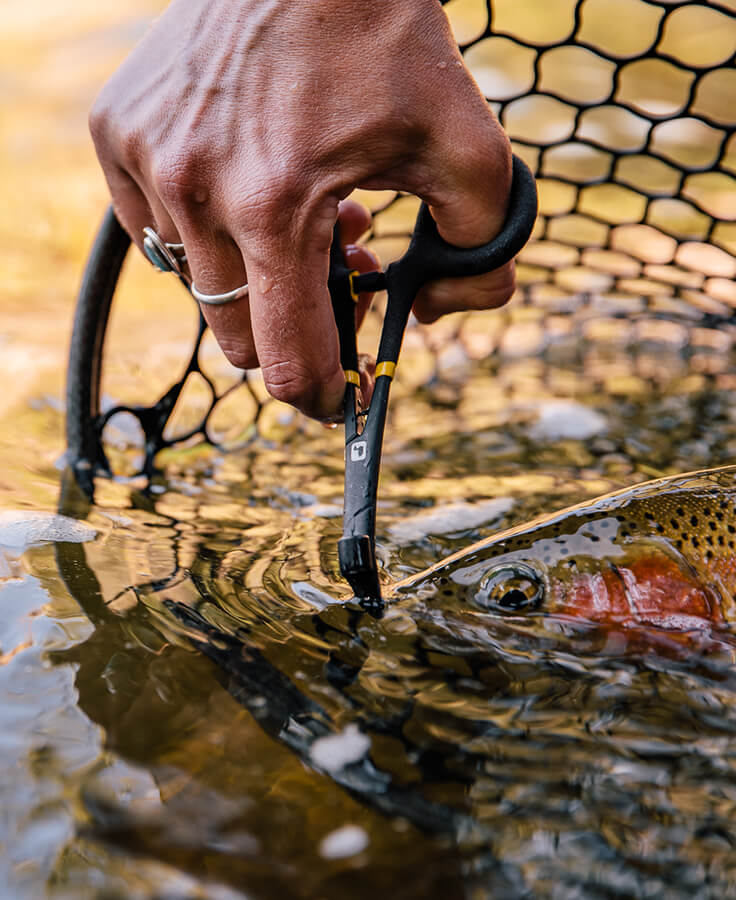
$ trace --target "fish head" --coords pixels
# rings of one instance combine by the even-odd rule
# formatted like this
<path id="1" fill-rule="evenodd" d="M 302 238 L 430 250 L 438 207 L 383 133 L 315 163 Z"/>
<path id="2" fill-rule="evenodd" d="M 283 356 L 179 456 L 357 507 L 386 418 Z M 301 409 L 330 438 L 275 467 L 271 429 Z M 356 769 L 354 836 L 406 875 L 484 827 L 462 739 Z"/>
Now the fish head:
<path id="1" fill-rule="evenodd" d="M 577 507 L 502 533 L 452 557 L 430 570 L 415 586 L 432 585 L 448 598 L 454 596 L 469 607 L 507 615 L 540 612 L 580 618 L 611 626 L 667 629 L 671 631 L 704 630 L 723 623 L 723 577 L 710 577 L 727 561 L 692 552 L 693 544 L 683 545 L 682 530 L 675 532 L 657 524 L 666 520 L 656 498 L 649 498 L 647 504 L 627 502 L 627 497 L 594 505 Z"/>
<path id="2" fill-rule="evenodd" d="M 608 516 L 576 522 L 570 520 L 562 528 L 548 527 L 513 536 L 510 546 L 498 546 L 468 598 L 478 607 L 505 613 L 536 610 L 580 617 L 608 625 L 651 626 L 673 630 L 701 629 L 723 621 L 718 593 L 713 584 L 706 583 L 681 552 L 664 537 L 626 534 L 617 518 Z"/>

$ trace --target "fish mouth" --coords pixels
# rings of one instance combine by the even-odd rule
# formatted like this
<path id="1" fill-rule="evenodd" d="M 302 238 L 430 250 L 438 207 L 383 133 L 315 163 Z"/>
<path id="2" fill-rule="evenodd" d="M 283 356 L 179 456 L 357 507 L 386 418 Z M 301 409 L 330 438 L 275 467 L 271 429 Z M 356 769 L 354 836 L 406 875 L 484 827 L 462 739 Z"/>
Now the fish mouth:
<path id="1" fill-rule="evenodd" d="M 520 562 L 504 562 L 492 567 L 484 576 L 474 597 L 476 604 L 485 609 L 506 613 L 514 613 L 534 611 L 542 605 L 547 595 L 547 584 L 544 575 L 529 564 Z"/>

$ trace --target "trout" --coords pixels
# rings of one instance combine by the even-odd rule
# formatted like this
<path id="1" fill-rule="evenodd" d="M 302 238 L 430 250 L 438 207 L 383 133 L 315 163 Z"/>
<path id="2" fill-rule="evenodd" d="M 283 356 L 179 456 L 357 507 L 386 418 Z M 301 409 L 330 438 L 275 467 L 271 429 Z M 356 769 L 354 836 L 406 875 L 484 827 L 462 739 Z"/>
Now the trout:
<path id="1" fill-rule="evenodd" d="M 660 628 L 675 631 L 703 630 L 733 620 L 736 580 L 736 465 L 658 479 L 617 491 L 499 533 L 453 555 L 421 573 L 395 584 L 395 597 L 409 592 L 424 597 L 439 593 L 487 610 L 506 613 L 537 610 L 580 616 L 599 623 Z"/>

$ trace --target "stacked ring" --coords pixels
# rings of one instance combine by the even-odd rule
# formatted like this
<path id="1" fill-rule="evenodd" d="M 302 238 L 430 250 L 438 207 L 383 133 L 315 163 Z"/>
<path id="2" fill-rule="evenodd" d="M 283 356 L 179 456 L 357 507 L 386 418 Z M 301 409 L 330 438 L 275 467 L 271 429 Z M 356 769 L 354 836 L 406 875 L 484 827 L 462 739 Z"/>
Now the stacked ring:
<path id="1" fill-rule="evenodd" d="M 190 289 L 193 297 L 200 303 L 212 305 L 221 305 L 241 299 L 248 296 L 249 292 L 249 287 L 247 283 L 230 291 L 218 294 L 207 294 L 199 291 L 192 282 Z"/>
<path id="2" fill-rule="evenodd" d="M 194 284 L 190 283 L 182 268 L 187 260 L 183 244 L 164 242 L 154 229 L 146 226 L 143 230 L 144 235 L 143 246 L 144 253 L 153 266 L 163 272 L 173 272 L 186 281 L 193 297 L 200 303 L 210 305 L 222 305 L 248 296 L 249 292 L 248 283 L 230 291 L 217 294 L 209 294 L 199 291 Z"/>
<path id="3" fill-rule="evenodd" d="M 173 272 L 178 275 L 182 275 L 182 266 L 187 262 L 183 244 L 171 243 L 165 243 L 160 237 L 155 230 L 146 226 L 143 230 L 144 235 L 143 246 L 144 253 L 153 266 L 163 272 Z"/>

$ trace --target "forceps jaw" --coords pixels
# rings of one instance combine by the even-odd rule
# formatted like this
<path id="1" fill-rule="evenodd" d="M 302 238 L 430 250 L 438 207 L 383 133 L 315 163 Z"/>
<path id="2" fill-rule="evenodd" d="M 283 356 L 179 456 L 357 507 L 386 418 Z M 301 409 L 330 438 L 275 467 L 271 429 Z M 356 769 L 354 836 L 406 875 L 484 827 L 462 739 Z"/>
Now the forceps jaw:
<path id="1" fill-rule="evenodd" d="M 380 602 L 381 596 L 381 591 L 375 556 L 374 539 L 366 534 L 342 537 L 338 542 L 338 556 L 341 573 L 347 580 L 355 594 L 356 598 L 373 602 Z"/>

